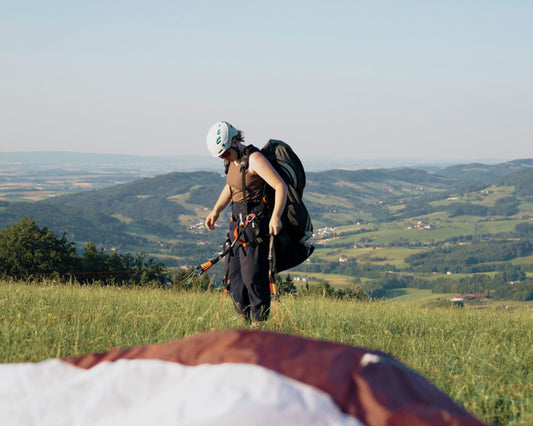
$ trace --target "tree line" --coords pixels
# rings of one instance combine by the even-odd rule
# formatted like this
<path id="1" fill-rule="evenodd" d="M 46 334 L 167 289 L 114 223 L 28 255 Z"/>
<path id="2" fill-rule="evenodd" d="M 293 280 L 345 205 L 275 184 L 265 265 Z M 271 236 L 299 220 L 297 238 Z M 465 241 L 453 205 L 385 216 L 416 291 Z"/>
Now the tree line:
<path id="1" fill-rule="evenodd" d="M 487 240 L 466 236 L 451 238 L 449 246 L 439 245 L 420 253 L 414 254 L 406 258 L 407 268 L 400 269 L 390 264 L 379 264 L 354 260 L 341 263 L 337 261 L 312 261 L 298 266 L 301 272 L 348 275 L 354 277 L 356 283 L 361 278 L 365 278 L 363 288 L 371 298 L 385 298 L 389 290 L 408 287 L 423 289 L 430 289 L 435 293 L 483 293 L 495 298 L 519 300 L 533 300 L 533 280 L 527 279 L 526 272 L 532 269 L 529 264 L 519 265 L 510 264 L 510 260 L 520 257 L 528 256 L 533 253 L 533 223 L 523 222 L 516 225 L 514 232 L 510 234 L 508 239 L 498 240 Z M 454 274 L 471 274 L 459 278 Z M 422 276 L 418 274 L 431 274 L 428 276 Z"/>
<path id="2" fill-rule="evenodd" d="M 500 270 L 506 265 L 502 263 L 519 257 L 528 256 L 533 253 L 533 246 L 529 240 L 509 241 L 479 241 L 464 245 L 459 245 L 447 247 L 438 247 L 428 251 L 410 255 L 404 261 L 410 265 L 410 271 L 445 273 L 449 272 L 458 273 L 474 273 L 496 271 Z"/>
<path id="3" fill-rule="evenodd" d="M 22 278 L 41 278 L 55 275 L 64 278 L 72 278 L 81 283 L 91 283 L 96 282 L 120 285 L 129 284 L 138 285 L 155 284 L 164 285 L 168 283 L 171 278 L 163 264 L 147 257 L 144 253 L 132 254 L 107 253 L 102 249 L 97 249 L 93 241 L 87 244 L 81 256 L 77 254 L 74 242 L 68 240 L 65 234 L 60 238 L 46 227 L 39 228 L 34 220 L 25 217 L 19 222 L 14 224 L 8 228 L 0 230 L 0 274 L 5 277 Z"/>

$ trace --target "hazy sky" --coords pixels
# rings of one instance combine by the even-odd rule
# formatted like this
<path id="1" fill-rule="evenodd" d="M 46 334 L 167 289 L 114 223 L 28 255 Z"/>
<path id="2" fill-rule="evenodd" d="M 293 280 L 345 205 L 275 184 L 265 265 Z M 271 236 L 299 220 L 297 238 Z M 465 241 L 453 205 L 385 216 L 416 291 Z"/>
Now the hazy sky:
<path id="1" fill-rule="evenodd" d="M 352 158 L 501 159 L 533 158 L 533 2 L 529 0 L 323 1 L 232 1 L 136 1 L 128 0 L 84 1 L 46 1 L 4 0 L 0 5 L 0 151 L 62 151 L 159 155 L 208 155 L 204 138 L 213 121 L 225 120 L 244 130 L 248 141 L 260 147 L 270 137 L 289 142 L 302 155 Z"/>

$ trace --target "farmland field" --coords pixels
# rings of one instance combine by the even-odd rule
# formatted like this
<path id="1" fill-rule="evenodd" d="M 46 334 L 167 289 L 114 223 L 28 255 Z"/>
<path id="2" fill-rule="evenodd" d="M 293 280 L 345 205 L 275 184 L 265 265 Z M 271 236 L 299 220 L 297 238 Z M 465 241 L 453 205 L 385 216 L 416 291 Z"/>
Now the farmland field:
<path id="1" fill-rule="evenodd" d="M 434 293 L 430 290 L 424 289 L 405 288 L 401 289 L 395 289 L 387 291 L 387 296 L 391 301 L 396 302 L 410 302 L 425 303 L 441 299 L 446 299 L 450 298 L 451 294 L 439 293 Z"/>

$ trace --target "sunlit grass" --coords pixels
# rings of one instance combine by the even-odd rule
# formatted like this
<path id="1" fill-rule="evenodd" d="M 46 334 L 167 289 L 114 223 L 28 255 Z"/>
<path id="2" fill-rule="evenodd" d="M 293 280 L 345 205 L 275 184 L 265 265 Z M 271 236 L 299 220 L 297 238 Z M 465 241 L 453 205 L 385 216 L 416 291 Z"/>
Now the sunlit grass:
<path id="1" fill-rule="evenodd" d="M 113 217 L 117 219 L 121 222 L 126 224 L 130 224 L 135 221 L 133 219 L 117 213 L 110 216 Z"/>
<path id="2" fill-rule="evenodd" d="M 505 424 L 531 420 L 533 391 L 533 307 L 525 303 L 510 309 L 485 309 L 431 308 L 413 300 L 421 300 L 423 291 L 409 290 L 402 301 L 401 297 L 394 302 L 347 302 L 318 297 L 283 297 L 273 310 L 265 330 L 292 333 L 316 339 L 329 340 L 389 352 L 426 377 L 466 408 L 488 422 Z M 166 342 L 210 330 L 244 327 L 232 320 L 234 312 L 229 297 L 221 293 L 181 293 L 173 290 L 66 285 L 50 282 L 35 284 L 0 282 L 0 361 L 5 362 L 34 361 L 146 344 Z"/>
<path id="3" fill-rule="evenodd" d="M 429 289 L 403 288 L 387 290 L 387 298 L 393 299 L 392 301 L 401 303 L 408 302 L 426 303 L 432 301 L 439 299 L 447 299 L 454 295 L 439 293 L 434 293 Z"/>
<path id="4" fill-rule="evenodd" d="M 488 220 L 478 224 L 477 232 L 487 232 L 492 234 L 499 233 L 509 233 L 514 232 L 516 225 L 524 221 L 522 220 L 512 220 L 506 219 L 508 220 L 496 221 L 492 221 Z"/>
<path id="5" fill-rule="evenodd" d="M 298 276 L 302 276 L 306 277 L 310 279 L 310 285 L 315 284 L 321 281 L 327 281 L 331 285 L 336 288 L 340 288 L 349 286 L 353 286 L 354 282 L 354 277 L 346 275 L 338 274 L 333 274 L 315 273 L 292 271 L 290 274 L 292 278 Z M 297 288 L 302 286 L 297 281 L 296 284 Z M 282 275 L 283 279 L 285 276 L 285 272 Z"/>

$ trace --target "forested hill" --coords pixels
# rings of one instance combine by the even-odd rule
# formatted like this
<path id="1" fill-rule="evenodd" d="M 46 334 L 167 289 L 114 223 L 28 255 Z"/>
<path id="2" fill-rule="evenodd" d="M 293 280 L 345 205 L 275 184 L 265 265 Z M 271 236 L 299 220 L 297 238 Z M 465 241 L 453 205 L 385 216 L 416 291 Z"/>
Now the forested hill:
<path id="1" fill-rule="evenodd" d="M 502 178 L 498 182 L 498 184 L 506 186 L 511 186 L 515 187 L 515 194 L 522 197 L 531 196 L 533 195 L 533 168 L 528 168 L 520 170 L 520 171 Z"/>
<path id="2" fill-rule="evenodd" d="M 89 208 L 108 215 L 119 214 L 138 220 L 143 218 L 160 221 L 165 224 L 167 215 L 184 214 L 192 213 L 184 205 L 172 201 L 173 197 L 187 194 L 189 203 L 202 205 L 217 196 L 223 183 L 221 175 L 213 172 L 202 172 L 180 173 L 176 172 L 151 178 L 147 178 L 95 191 L 82 192 L 75 194 L 58 197 L 46 201 L 46 203 L 57 206 L 66 206 L 77 209 Z M 172 204 L 172 209 L 167 208 Z"/>
<path id="3" fill-rule="evenodd" d="M 133 249 L 145 243 L 145 235 L 175 235 L 185 232 L 188 227 L 178 221 L 181 215 L 195 217 L 197 213 L 192 205 L 207 206 L 220 190 L 223 180 L 220 174 L 209 172 L 192 172 L 190 173 L 173 173 L 151 178 L 147 178 L 103 189 L 60 196 L 37 202 L 21 202 L 9 204 L 0 214 L 0 227 L 4 228 L 26 216 L 37 222 L 41 226 L 46 226 L 59 234 L 67 232 L 70 239 L 80 242 L 92 241 L 102 245 Z"/>
<path id="4" fill-rule="evenodd" d="M 188 240 L 193 235 L 198 241 L 198 226 L 214 203 L 224 183 L 223 173 L 207 172 L 172 173 L 96 190 L 60 196 L 37 202 L 4 203 L 0 210 L 0 227 L 5 228 L 27 216 L 41 226 L 46 226 L 59 235 L 67 231 L 69 239 L 82 243 L 92 240 L 97 244 L 133 250 L 137 250 L 150 240 L 159 239 Z M 316 227 L 328 225 L 336 226 L 360 222 L 380 221 L 400 219 L 434 211 L 436 207 L 428 204 L 436 200 L 445 199 L 452 194 L 469 190 L 464 184 L 480 183 L 484 185 L 498 184 L 517 187 L 518 195 L 529 195 L 527 182 L 531 182 L 533 170 L 533 160 L 518 160 L 495 165 L 467 165 L 450 167 L 436 173 L 411 168 L 355 170 L 335 170 L 308 173 L 305 197 Z"/>
<path id="5" fill-rule="evenodd" d="M 448 178 L 419 169 L 402 168 L 400 169 L 374 169 L 349 171 L 351 170 L 334 170 L 316 173 L 308 173 L 306 191 L 322 194 L 337 195 L 353 198 L 365 199 L 370 202 L 376 202 L 390 197 L 392 192 L 419 188 L 425 186 L 430 187 L 434 190 L 451 190 L 456 187 L 456 179 Z"/>
<path id="6" fill-rule="evenodd" d="M 505 176 L 513 174 L 521 170 L 533 167 L 533 159 L 522 159 L 491 165 L 487 165 L 478 163 L 474 163 L 463 165 L 450 166 L 438 172 L 439 175 L 455 179 L 458 185 L 469 185 L 475 183 L 490 183 L 498 180 Z"/>

